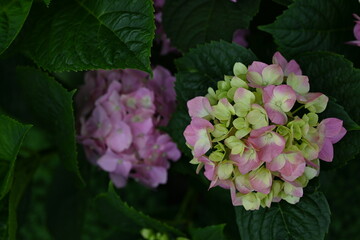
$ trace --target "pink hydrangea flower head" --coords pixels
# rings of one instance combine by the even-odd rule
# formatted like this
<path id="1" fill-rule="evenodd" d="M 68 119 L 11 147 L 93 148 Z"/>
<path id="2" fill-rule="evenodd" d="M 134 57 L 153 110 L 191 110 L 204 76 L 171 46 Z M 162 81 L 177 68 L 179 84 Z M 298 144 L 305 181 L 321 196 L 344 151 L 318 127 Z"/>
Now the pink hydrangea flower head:
<path id="1" fill-rule="evenodd" d="M 160 132 L 157 127 L 166 125 L 175 109 L 176 98 L 174 88 L 174 78 L 167 69 L 159 66 L 154 69 L 154 76 L 151 80 L 149 74 L 136 70 L 127 69 L 123 70 L 101 71 L 90 72 L 86 74 L 85 85 L 79 89 L 79 117 L 80 131 L 78 139 L 84 146 L 85 152 L 90 161 L 108 173 L 115 186 L 122 187 L 126 185 L 128 178 L 132 178 L 147 186 L 154 188 L 167 182 L 167 171 L 170 166 L 169 161 L 177 161 L 181 155 L 176 145 L 167 134 Z"/>
<path id="2" fill-rule="evenodd" d="M 184 131 L 184 135 L 188 147 L 192 150 L 193 158 L 190 163 L 197 165 L 197 174 L 204 166 L 206 178 L 210 181 L 210 188 L 218 186 L 230 190 L 231 199 L 234 206 L 242 205 L 246 210 L 254 210 L 263 207 L 270 207 L 272 202 L 277 202 L 284 200 L 292 204 L 297 203 L 303 195 L 303 188 L 307 186 L 308 182 L 319 174 L 320 164 L 319 159 L 330 162 L 333 158 L 333 145 L 345 136 L 346 131 L 341 120 L 334 118 L 325 119 L 320 122 L 317 114 L 325 110 L 329 98 L 321 93 L 309 92 L 310 88 L 309 78 L 302 74 L 300 67 L 294 60 L 288 61 L 278 52 L 273 56 L 273 64 L 269 65 L 258 61 L 254 62 L 248 67 L 241 63 L 235 63 L 233 67 L 234 76 L 225 76 L 223 80 L 218 82 L 217 89 L 209 88 L 206 96 L 198 96 L 188 101 L 187 105 L 191 121 Z"/>
<path id="3" fill-rule="evenodd" d="M 354 35 L 356 39 L 357 40 L 347 42 L 347 43 L 352 45 L 359 46 L 360 48 L 360 18 L 357 14 L 353 14 L 354 18 L 356 19 L 355 21 L 355 25 L 353 31 Z"/>

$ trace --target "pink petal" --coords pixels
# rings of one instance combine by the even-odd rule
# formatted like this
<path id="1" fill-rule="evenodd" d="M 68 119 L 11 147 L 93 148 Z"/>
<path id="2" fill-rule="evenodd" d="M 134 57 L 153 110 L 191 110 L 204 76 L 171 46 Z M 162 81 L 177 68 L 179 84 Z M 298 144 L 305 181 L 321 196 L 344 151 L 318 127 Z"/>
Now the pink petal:
<path id="1" fill-rule="evenodd" d="M 204 174 L 207 179 L 211 181 L 213 181 L 215 179 L 216 175 L 216 168 L 215 164 L 206 157 L 204 156 L 202 156 L 198 158 L 198 161 L 204 163 L 205 169 Z"/>
<path id="2" fill-rule="evenodd" d="M 337 137 L 335 136 L 339 135 L 342 130 L 343 126 L 343 121 L 339 119 L 335 118 L 327 118 L 323 120 L 322 120 L 320 124 L 318 125 L 324 125 L 324 133 L 326 138 Z"/>
<path id="3" fill-rule="evenodd" d="M 254 61 L 248 68 L 248 72 L 256 72 L 260 74 L 261 74 L 264 68 L 268 66 L 269 65 L 262 62 L 256 61 Z"/>
<path id="4" fill-rule="evenodd" d="M 266 103 L 264 106 L 265 109 L 267 113 L 269 118 L 273 123 L 283 125 L 287 123 L 287 116 L 284 112 L 279 109 L 275 105 L 270 103 Z"/>
<path id="5" fill-rule="evenodd" d="M 209 101 L 206 97 L 195 97 L 187 102 L 187 105 L 190 117 L 197 117 L 202 118 L 210 115 L 212 111 L 212 108 Z"/>
<path id="6" fill-rule="evenodd" d="M 249 178 L 251 186 L 255 189 L 254 190 L 265 194 L 269 194 L 271 189 L 272 181 L 272 176 L 271 172 L 267 169 L 263 167 L 260 168 L 249 173 Z"/>
<path id="7" fill-rule="evenodd" d="M 294 73 L 296 75 L 302 75 L 302 72 L 298 63 L 294 60 L 290 60 L 290 61 L 286 66 L 284 70 L 285 77 L 286 75 L 287 77 L 290 73 Z"/>
<path id="8" fill-rule="evenodd" d="M 284 58 L 280 52 L 276 52 L 273 56 L 272 60 L 273 64 L 279 64 L 283 70 L 285 70 L 287 63 L 288 63 L 286 59 Z"/>
<path id="9" fill-rule="evenodd" d="M 271 64 L 263 69 L 262 73 L 263 81 L 268 84 L 265 85 L 278 85 L 282 83 L 283 79 L 283 71 L 279 64 Z"/>
<path id="10" fill-rule="evenodd" d="M 112 150 L 116 152 L 120 152 L 128 148 L 130 145 L 132 141 L 132 135 L 130 127 L 124 122 L 120 121 L 118 121 L 114 125 L 112 130 L 108 137 L 107 137 L 105 142 L 109 147 Z"/>
<path id="11" fill-rule="evenodd" d="M 323 143 L 322 147 L 319 153 L 318 158 L 327 162 L 332 162 L 333 158 L 334 151 L 333 150 L 333 145 L 329 139 L 325 139 Z"/>
<path id="12" fill-rule="evenodd" d="M 262 163 L 258 157 L 257 153 L 253 146 L 249 143 L 247 143 L 247 147 L 242 154 L 240 154 L 230 155 L 230 160 L 234 161 L 237 165 L 240 172 L 240 173 L 245 174 L 254 169 L 255 169 L 261 165 Z"/>
<path id="13" fill-rule="evenodd" d="M 114 173 L 110 173 L 109 175 L 112 181 L 117 188 L 120 188 L 125 187 L 125 186 L 127 182 L 127 178 L 119 174 Z"/>

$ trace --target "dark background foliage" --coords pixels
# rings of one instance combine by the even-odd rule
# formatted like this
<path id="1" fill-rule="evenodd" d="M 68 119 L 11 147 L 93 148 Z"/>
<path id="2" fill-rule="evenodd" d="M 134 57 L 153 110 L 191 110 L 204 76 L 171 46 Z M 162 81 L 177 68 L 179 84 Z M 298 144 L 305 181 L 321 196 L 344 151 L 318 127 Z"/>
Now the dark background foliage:
<path id="1" fill-rule="evenodd" d="M 344 43 L 354 39 L 352 31 L 354 24 L 352 13 L 360 13 L 360 5 L 357 0 L 261 0 L 239 0 L 235 3 L 228 0 L 167 0 L 163 11 L 163 23 L 166 32 L 179 52 L 163 56 L 159 54 L 161 45 L 153 41 L 155 28 L 152 1 L 146 0 L 51 0 L 0 0 L 0 239 L 141 239 L 140 230 L 146 227 L 165 233 L 174 239 L 182 235 L 192 239 L 337 239 L 357 239 L 360 234 L 360 186 L 358 181 L 360 140 L 359 132 L 360 48 Z M 209 86 L 213 86 L 226 74 L 230 74 L 235 60 L 249 65 L 255 59 L 270 63 L 273 52 L 280 50 L 288 59 L 293 58 L 299 62 L 305 74 L 309 76 L 312 90 L 324 92 L 331 100 L 323 117 L 337 117 L 343 119 L 349 134 L 336 146 L 334 163 L 323 163 L 319 179 L 312 181 L 300 203 L 294 206 L 284 203 L 276 204 L 270 209 L 248 212 L 232 206 L 229 191 L 219 188 L 208 190 L 209 184 L 202 174 L 196 175 L 194 167 L 188 163 L 190 158 L 181 133 L 189 121 L 186 111 L 186 101 L 195 96 L 204 94 Z M 177 77 L 176 88 L 178 100 L 177 111 L 166 129 L 177 142 L 184 155 L 170 170 L 168 183 L 153 191 L 131 180 L 127 187 L 119 190 L 110 185 L 107 174 L 87 162 L 81 146 L 76 145 L 76 109 L 73 96 L 83 81 L 83 70 L 132 68 L 151 72 L 151 67 L 159 64 L 169 68 Z M 248 38 L 249 50 L 231 43 L 233 31 L 240 28 L 250 30 Z"/>

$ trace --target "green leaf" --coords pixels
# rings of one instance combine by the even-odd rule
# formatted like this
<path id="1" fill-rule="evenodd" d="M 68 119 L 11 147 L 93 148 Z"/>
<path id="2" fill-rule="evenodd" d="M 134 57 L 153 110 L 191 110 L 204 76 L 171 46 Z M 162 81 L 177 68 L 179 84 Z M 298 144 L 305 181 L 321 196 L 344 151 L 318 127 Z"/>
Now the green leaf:
<path id="1" fill-rule="evenodd" d="M 241 62 L 247 65 L 256 60 L 256 57 L 251 50 L 242 47 L 233 43 L 228 43 L 224 41 L 214 42 L 202 45 L 192 50 L 183 57 L 177 60 L 176 63 L 178 70 L 176 77 L 175 87 L 177 93 L 178 107 L 177 111 L 173 116 L 169 124 L 168 131 L 181 150 L 186 154 L 190 153 L 185 144 L 183 132 L 190 121 L 187 111 L 186 102 L 191 99 L 197 96 L 203 96 L 206 94 L 209 87 L 216 87 L 217 82 L 223 79 L 225 75 L 233 74 L 232 72 L 233 66 L 235 62 Z"/>
<path id="2" fill-rule="evenodd" d="M 95 69 L 133 68 L 151 72 L 150 63 L 150 51 L 154 34 L 154 19 L 152 1 L 136 0 L 76 0 L 60 1 L 52 2 L 49 8 L 39 6 L 31 12 L 26 30 L 24 47 L 26 52 L 38 65 L 47 70 L 52 71 L 86 70 Z"/>
<path id="3" fill-rule="evenodd" d="M 253 17 L 257 14 L 260 2 L 260 0 L 239 0 L 236 4 L 228 0 L 194 0 L 190 1 L 186 0 L 167 0 L 163 12 L 163 22 L 164 28 L 173 45 L 181 50 L 186 51 L 190 48 L 194 47 L 198 44 L 208 42 L 212 40 L 218 40 L 222 39 L 231 42 L 235 30 L 240 29 L 248 28 L 249 24 Z"/>
<path id="4" fill-rule="evenodd" d="M 191 233 L 192 240 L 225 240 L 226 238 L 223 232 L 224 230 L 225 224 L 220 224 L 222 225 L 217 225 L 209 226 L 202 228 L 197 228 L 192 230 Z"/>
<path id="5" fill-rule="evenodd" d="M 15 166 L 15 162 L 21 145 L 24 139 L 24 138 L 31 126 L 29 125 L 24 125 L 10 118 L 0 114 L 0 201 L 7 194 L 10 189 L 12 184 Z"/>
<path id="6" fill-rule="evenodd" d="M 32 0 L 0 0 L 0 7 L 1 5 L 0 12 L 0 54 L 5 51 L 16 37 L 20 31 L 29 13 L 32 4 Z"/>
<path id="7" fill-rule="evenodd" d="M 71 171 L 77 175 L 82 182 L 78 167 L 76 146 L 75 131 L 75 125 L 73 113 L 73 103 L 72 99 L 75 91 L 69 92 L 51 77 L 39 70 L 25 67 L 20 67 L 18 70 L 18 79 L 25 95 L 26 102 L 31 110 L 37 122 L 34 124 L 45 129 L 52 137 L 58 149 L 62 161 L 70 172 Z"/>
<path id="8" fill-rule="evenodd" d="M 330 1 L 326 0 L 297 0 L 281 15 L 272 24 L 260 27 L 260 29 L 272 34 L 278 46 L 280 51 L 292 56 L 305 52 L 315 50 L 326 50 L 338 52 L 351 55 L 355 57 L 359 55 L 356 47 L 345 44 L 345 42 L 350 41 L 354 39 L 353 33 L 354 21 L 352 13 L 360 12 L 360 6 L 357 0 L 347 1 L 345 5 L 343 0 L 334 0 Z"/>
<path id="9" fill-rule="evenodd" d="M 48 6 L 49 6 L 51 2 L 51 0 L 43 0 L 47 7 Z"/>
<path id="10" fill-rule="evenodd" d="M 153 230 L 157 232 L 170 234 L 177 237 L 180 236 L 184 236 L 184 234 L 178 230 L 146 215 L 129 206 L 124 202 L 121 199 L 116 193 L 112 184 L 110 184 L 109 189 L 107 193 L 100 194 L 96 199 L 97 209 L 102 213 L 104 217 L 106 216 L 111 220 L 111 224 L 117 224 L 118 227 L 126 229 L 129 231 L 134 231 L 140 233 L 141 228 L 148 228 Z M 134 230 L 130 229 L 134 227 Z"/>
<path id="11" fill-rule="evenodd" d="M 360 69 L 354 68 L 352 63 L 340 55 L 326 52 L 315 52 L 311 53 L 305 54 L 297 58 L 299 62 L 304 74 L 309 76 L 311 91 L 318 91 L 335 98 L 340 105 L 342 105 L 349 114 L 356 122 L 360 122 L 360 112 L 358 108 L 360 102 L 358 96 L 360 89 Z"/>
<path id="12" fill-rule="evenodd" d="M 9 200 L 9 211 L 8 226 L 8 230 L 9 240 L 16 240 L 17 230 L 17 209 L 20 202 L 23 196 L 23 194 L 31 180 L 41 160 L 37 157 L 26 159 L 20 159 L 16 165 L 16 170 L 14 176 L 14 180 L 12 188 L 10 193 Z"/>
<path id="13" fill-rule="evenodd" d="M 275 2 L 281 5 L 286 6 L 291 5 L 289 4 L 293 3 L 294 0 L 272 0 Z"/>
<path id="14" fill-rule="evenodd" d="M 316 193 L 306 195 L 301 198 L 300 202 L 294 205 L 288 203 L 284 201 L 275 204 L 270 208 L 261 208 L 260 210 L 252 211 L 247 211 L 241 206 L 235 208 L 236 214 L 237 215 L 236 219 L 241 237 L 242 240 L 256 240 L 260 239 L 275 240 L 290 240 L 294 239 L 299 240 L 320 240 L 324 238 L 330 223 L 330 210 L 325 197 L 321 192 L 314 192 Z"/>
<path id="15" fill-rule="evenodd" d="M 185 107 L 187 101 L 197 96 L 203 96 L 206 94 L 209 87 L 215 87 L 218 81 L 223 80 L 224 76 L 232 74 L 233 65 L 237 62 L 241 62 L 246 65 L 251 64 L 256 58 L 252 51 L 233 43 L 228 43 L 224 41 L 214 42 L 202 45 L 194 49 L 190 50 L 190 52 L 175 62 L 179 72 L 176 75 L 176 87 L 177 97 L 180 102 L 181 107 Z"/>

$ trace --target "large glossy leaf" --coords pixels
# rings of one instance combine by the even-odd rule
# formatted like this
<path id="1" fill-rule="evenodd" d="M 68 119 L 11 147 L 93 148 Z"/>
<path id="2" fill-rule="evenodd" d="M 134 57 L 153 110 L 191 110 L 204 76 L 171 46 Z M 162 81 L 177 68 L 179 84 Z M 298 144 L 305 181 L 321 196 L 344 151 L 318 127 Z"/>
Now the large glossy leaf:
<path id="1" fill-rule="evenodd" d="M 26 32 L 22 38 L 26 40 L 24 47 L 29 56 L 42 68 L 52 71 L 85 70 L 94 69 L 135 68 L 150 72 L 150 51 L 154 34 L 154 19 L 152 2 L 141 0 L 77 0 L 53 1 L 48 8 L 41 4 L 31 12 Z"/>
<path id="2" fill-rule="evenodd" d="M 236 214 L 237 215 L 236 219 L 241 237 L 242 240 L 257 240 L 261 239 L 272 240 L 320 240 L 324 238 L 330 223 L 330 210 L 325 197 L 321 192 L 314 192 L 301 198 L 300 202 L 294 205 L 287 203 L 283 201 L 268 208 L 261 208 L 260 210 L 252 211 L 247 211 L 241 206 L 235 208 Z"/>
<path id="3" fill-rule="evenodd" d="M 0 114 L 0 200 L 7 194 L 11 187 L 13 179 L 16 159 L 21 145 L 23 141 L 26 134 L 30 128 L 30 125 L 24 125 L 10 118 Z"/>
<path id="4" fill-rule="evenodd" d="M 18 76 L 24 95 L 28 105 L 36 119 L 36 125 L 45 129 L 53 139 L 59 151 L 59 154 L 63 162 L 68 169 L 76 174 L 81 180 L 81 177 L 78 169 L 76 145 L 75 134 L 75 126 L 73 112 L 73 103 L 72 98 L 75 91 L 69 92 L 51 77 L 39 70 L 30 68 L 23 67 L 18 69 Z"/>
<path id="5" fill-rule="evenodd" d="M 0 54 L 6 50 L 15 38 L 20 31 L 27 17 L 30 10 L 32 4 L 32 0 L 0 0 Z"/>
<path id="6" fill-rule="evenodd" d="M 355 39 L 353 35 L 354 20 L 352 14 L 360 12 L 360 6 L 357 0 L 350 0 L 345 2 L 342 0 L 297 0 L 281 15 L 272 24 L 260 27 L 260 29 L 272 34 L 281 51 L 285 53 L 289 56 L 294 56 L 303 52 L 317 50 L 328 50 L 355 56 L 359 55 L 359 50 L 355 47 L 344 43 Z"/>
<path id="7" fill-rule="evenodd" d="M 258 11 L 260 0 L 240 0 L 235 3 L 228 0 L 194 0 L 190 1 L 186 0 L 167 0 L 164 8 L 163 21 L 164 27 L 167 34 L 170 37 L 172 44 L 181 50 L 186 51 L 190 48 L 195 46 L 200 43 L 204 43 L 213 40 L 218 40 L 222 39 L 231 42 L 234 31 L 238 29 L 248 28 L 250 22 Z"/>

